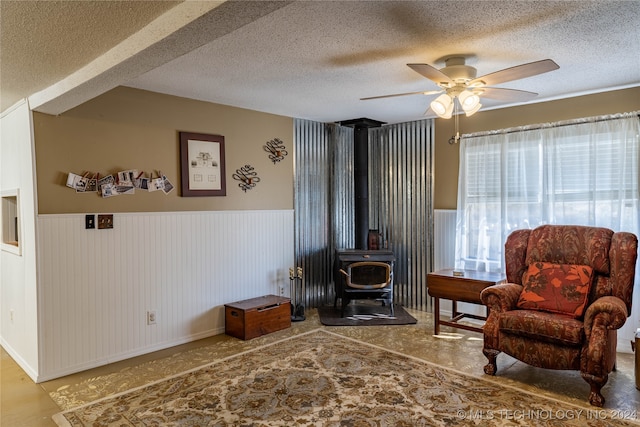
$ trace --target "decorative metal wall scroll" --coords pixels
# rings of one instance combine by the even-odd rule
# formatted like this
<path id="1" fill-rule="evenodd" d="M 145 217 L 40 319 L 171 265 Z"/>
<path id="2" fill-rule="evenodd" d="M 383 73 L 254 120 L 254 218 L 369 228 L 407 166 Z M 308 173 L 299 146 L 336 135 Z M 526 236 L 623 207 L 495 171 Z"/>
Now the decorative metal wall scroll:
<path id="1" fill-rule="evenodd" d="M 260 182 L 260 179 L 252 166 L 246 165 L 236 170 L 236 172 L 231 176 L 236 180 L 241 182 L 237 185 L 245 192 L 251 189 L 256 186 L 256 182 Z"/>
<path id="2" fill-rule="evenodd" d="M 268 141 L 264 147 L 265 151 L 269 152 L 269 159 L 275 164 L 279 162 L 284 159 L 284 158 L 289 153 L 284 149 L 287 148 L 283 145 L 283 141 L 278 138 L 274 138 L 273 140 Z"/>

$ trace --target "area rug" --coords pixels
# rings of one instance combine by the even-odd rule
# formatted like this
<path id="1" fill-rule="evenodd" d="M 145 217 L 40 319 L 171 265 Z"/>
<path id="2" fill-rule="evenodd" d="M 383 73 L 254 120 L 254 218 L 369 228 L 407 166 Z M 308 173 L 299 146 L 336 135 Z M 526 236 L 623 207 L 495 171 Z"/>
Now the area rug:
<path id="1" fill-rule="evenodd" d="M 570 405 L 500 385 L 493 381 L 467 375 L 324 330 L 319 329 L 217 361 L 202 367 L 57 414 L 52 418 L 60 426 L 297 426 L 393 426 L 504 425 L 557 425 L 559 420 L 565 426 L 605 425 L 588 409 Z M 616 425 L 635 425 L 618 419 Z"/>
<path id="2" fill-rule="evenodd" d="M 349 304 L 345 309 L 345 314 L 342 318 L 341 307 L 323 306 L 318 308 L 319 319 L 322 324 L 328 326 L 361 326 L 400 325 L 413 324 L 418 323 L 416 319 L 404 310 L 403 306 L 394 305 L 394 314 L 390 315 L 389 307 L 385 306 L 368 304 Z"/>

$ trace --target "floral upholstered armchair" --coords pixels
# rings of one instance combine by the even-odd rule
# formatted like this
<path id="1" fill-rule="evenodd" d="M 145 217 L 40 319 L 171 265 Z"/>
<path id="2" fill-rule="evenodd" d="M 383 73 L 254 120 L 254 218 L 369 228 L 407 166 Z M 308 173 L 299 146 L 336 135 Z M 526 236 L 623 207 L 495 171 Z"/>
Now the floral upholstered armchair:
<path id="1" fill-rule="evenodd" d="M 630 314 L 631 308 L 638 240 L 635 234 L 596 227 L 561 225 L 544 225 L 532 230 L 518 230 L 509 235 L 505 245 L 505 263 L 508 283 L 485 288 L 480 297 L 490 312 L 484 327 L 484 353 L 488 360 L 484 372 L 493 376 L 497 371 L 496 358 L 501 351 L 530 365 L 549 369 L 578 370 L 590 386 L 589 402 L 595 406 L 602 406 L 605 400 L 600 391 L 608 379 L 608 373 L 615 369 L 617 332 Z"/>

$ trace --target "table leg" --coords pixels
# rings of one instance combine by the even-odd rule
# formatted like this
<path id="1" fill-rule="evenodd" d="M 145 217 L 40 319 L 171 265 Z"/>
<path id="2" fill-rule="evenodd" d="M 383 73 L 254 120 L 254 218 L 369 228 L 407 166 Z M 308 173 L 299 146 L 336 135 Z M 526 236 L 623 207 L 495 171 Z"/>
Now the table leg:
<path id="1" fill-rule="evenodd" d="M 438 335 L 440 331 L 440 302 L 439 304 L 440 299 L 436 296 L 434 299 L 434 335 Z"/>

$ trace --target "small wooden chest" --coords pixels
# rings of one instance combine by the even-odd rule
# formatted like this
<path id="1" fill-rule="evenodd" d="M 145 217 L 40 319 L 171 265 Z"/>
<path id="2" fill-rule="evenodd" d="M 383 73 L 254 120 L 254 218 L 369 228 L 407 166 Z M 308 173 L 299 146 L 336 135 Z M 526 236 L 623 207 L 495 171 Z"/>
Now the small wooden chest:
<path id="1" fill-rule="evenodd" d="M 268 295 L 236 302 L 225 304 L 225 334 L 242 339 L 247 340 L 280 330 L 285 329 L 291 326 L 291 308 L 290 299 L 273 295 Z"/>

